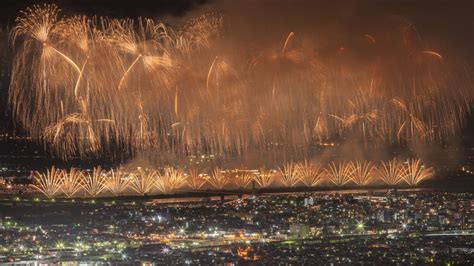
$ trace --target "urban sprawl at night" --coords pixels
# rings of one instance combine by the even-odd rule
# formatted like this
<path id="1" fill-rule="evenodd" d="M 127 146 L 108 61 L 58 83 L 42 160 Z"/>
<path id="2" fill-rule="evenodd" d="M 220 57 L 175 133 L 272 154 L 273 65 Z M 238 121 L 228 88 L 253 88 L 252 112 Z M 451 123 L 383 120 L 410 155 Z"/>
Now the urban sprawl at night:
<path id="1" fill-rule="evenodd" d="M 60 261 L 100 261 L 112 263 L 155 262 L 166 264 L 213 264 L 236 263 L 257 261 L 265 264 L 284 263 L 351 264 L 411 263 L 416 264 L 439 262 L 450 264 L 471 264 L 474 260 L 474 193 L 443 193 L 418 190 L 376 190 L 367 192 L 349 191 L 341 193 L 328 192 L 312 193 L 286 193 L 238 196 L 196 198 L 192 202 L 187 199 L 124 200 L 48 200 L 15 198 L 2 200 L 1 243 L 0 257 L 2 262 L 24 263 L 39 260 L 49 263 Z"/>

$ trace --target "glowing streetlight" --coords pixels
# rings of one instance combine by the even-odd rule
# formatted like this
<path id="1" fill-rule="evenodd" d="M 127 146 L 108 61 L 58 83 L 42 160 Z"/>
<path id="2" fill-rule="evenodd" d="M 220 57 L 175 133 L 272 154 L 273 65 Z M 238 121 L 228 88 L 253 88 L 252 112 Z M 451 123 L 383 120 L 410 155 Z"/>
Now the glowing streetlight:
<path id="1" fill-rule="evenodd" d="M 360 232 L 365 230 L 365 223 L 362 221 L 357 221 L 356 226 L 356 231 L 359 231 Z"/>

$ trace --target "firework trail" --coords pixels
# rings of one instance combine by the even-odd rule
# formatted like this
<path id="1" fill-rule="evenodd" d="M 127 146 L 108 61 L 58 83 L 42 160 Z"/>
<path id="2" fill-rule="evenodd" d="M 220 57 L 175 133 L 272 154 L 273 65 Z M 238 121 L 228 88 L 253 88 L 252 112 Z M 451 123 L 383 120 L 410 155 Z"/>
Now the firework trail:
<path id="1" fill-rule="evenodd" d="M 67 198 L 72 198 L 78 192 L 82 189 L 82 182 L 84 178 L 83 172 L 77 169 L 73 168 L 71 168 L 67 173 L 64 169 L 63 180 L 61 186 L 61 191 L 65 194 Z"/>
<path id="2" fill-rule="evenodd" d="M 373 166 L 371 162 L 367 161 L 362 162 L 358 161 L 352 164 L 353 167 L 352 172 L 352 178 L 351 178 L 354 183 L 359 186 L 364 186 L 369 184 L 373 178 L 373 175 L 375 170 L 375 166 Z"/>
<path id="3" fill-rule="evenodd" d="M 408 134 L 418 136 L 422 138 L 426 137 L 427 133 L 427 127 L 420 119 L 416 117 L 414 113 L 409 110 L 408 107 L 404 102 L 397 98 L 394 98 L 391 102 L 402 111 L 405 115 L 405 117 L 399 128 L 397 132 L 397 138 L 401 140 L 401 135 L 403 134 L 404 130 L 408 130 Z"/>
<path id="4" fill-rule="evenodd" d="M 440 53 L 433 51 L 422 51 L 419 53 L 430 55 L 435 57 L 440 60 L 444 60 L 442 55 Z"/>
<path id="5" fill-rule="evenodd" d="M 385 184 L 393 186 L 396 185 L 403 180 L 404 172 L 403 164 L 398 160 L 394 159 L 387 162 L 382 161 L 380 166 L 377 169 L 377 174 L 378 176 Z"/>
<path id="6" fill-rule="evenodd" d="M 103 192 L 106 188 L 107 176 L 105 175 L 105 171 L 100 167 L 96 167 L 94 168 L 93 169 L 92 174 L 89 173 L 83 178 L 82 187 L 87 194 L 92 197 L 96 197 Z"/>
<path id="7" fill-rule="evenodd" d="M 352 176 L 354 172 L 354 167 L 352 162 L 345 162 L 337 164 L 333 161 L 326 170 L 329 181 L 333 183 L 334 185 L 339 186 L 343 186 L 352 181 Z"/>
<path id="8" fill-rule="evenodd" d="M 415 186 L 419 184 L 421 182 L 429 178 L 433 175 L 433 169 L 422 165 L 421 160 L 417 159 L 410 159 L 407 163 L 404 169 L 403 176 L 402 176 L 405 181 L 411 186 Z"/>
<path id="9" fill-rule="evenodd" d="M 63 179 L 64 172 L 53 167 L 50 171 L 49 168 L 45 174 L 35 173 L 34 178 L 34 182 L 33 187 L 37 190 L 44 194 L 47 198 L 52 198 L 57 195 L 60 191 Z"/>
<path id="10" fill-rule="evenodd" d="M 123 194 L 129 186 L 130 184 L 130 179 L 125 173 L 122 169 L 112 169 L 107 173 L 107 177 L 104 184 L 107 190 L 111 192 L 114 196 L 117 196 Z"/>
<path id="11" fill-rule="evenodd" d="M 198 169 L 193 168 L 188 171 L 188 175 L 186 179 L 186 181 L 189 187 L 193 190 L 200 190 L 207 182 L 207 178 L 204 174 L 200 173 Z"/>
<path id="12" fill-rule="evenodd" d="M 385 37 L 372 33 L 357 37 L 366 39 L 364 49 L 344 46 L 337 54 L 327 56 L 320 50 L 327 44 L 297 30 L 282 34 L 279 38 L 260 43 L 256 39 L 244 41 L 226 31 L 224 17 L 218 14 L 205 14 L 189 21 L 175 30 L 160 22 L 148 18 L 129 19 L 100 18 L 74 15 L 65 17 L 56 5 L 35 5 L 20 13 L 11 32 L 11 40 L 15 50 L 9 92 L 9 102 L 15 117 L 31 137 L 62 158 L 115 155 L 133 155 L 149 149 L 184 156 L 192 154 L 219 154 L 223 156 L 237 156 L 274 149 L 289 152 L 306 149 L 325 141 L 349 140 L 379 147 L 383 144 L 439 143 L 457 137 L 469 111 L 474 94 L 462 60 L 457 60 L 447 49 L 443 54 L 426 48 L 426 43 L 412 30 L 413 26 L 405 22 L 388 29 Z"/>
<path id="13" fill-rule="evenodd" d="M 266 188 L 270 186 L 273 182 L 275 178 L 275 172 L 272 170 L 268 170 L 264 168 L 260 168 L 258 172 L 259 173 L 254 176 L 254 181 L 257 183 L 260 188 Z"/>
<path id="14" fill-rule="evenodd" d="M 313 163 L 306 160 L 304 162 L 298 163 L 296 167 L 297 169 L 297 173 L 300 181 L 304 183 L 306 186 L 311 187 L 317 186 L 323 179 L 325 173 L 324 168 L 322 165 Z"/>
<path id="15" fill-rule="evenodd" d="M 142 196 L 147 195 L 152 192 L 153 192 L 155 185 L 156 179 L 158 179 L 159 175 L 157 171 L 146 171 L 142 169 L 138 169 L 137 173 L 132 174 L 130 182 L 130 188 L 134 190 L 137 193 Z"/>
<path id="16" fill-rule="evenodd" d="M 220 168 L 217 168 L 213 170 L 212 173 L 208 179 L 208 183 L 215 189 L 224 189 L 230 182 L 229 178 L 224 174 Z"/>
<path id="17" fill-rule="evenodd" d="M 290 162 L 285 164 L 282 168 L 279 168 L 280 176 L 280 182 L 286 187 L 294 187 L 300 180 L 298 170 L 298 166 L 296 163 Z"/>

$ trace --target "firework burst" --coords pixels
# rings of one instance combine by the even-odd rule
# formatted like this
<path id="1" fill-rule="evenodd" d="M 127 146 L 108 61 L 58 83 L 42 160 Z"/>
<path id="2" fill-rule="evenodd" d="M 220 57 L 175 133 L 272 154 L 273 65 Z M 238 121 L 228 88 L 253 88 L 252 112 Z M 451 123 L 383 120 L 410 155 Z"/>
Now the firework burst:
<path id="1" fill-rule="evenodd" d="M 193 190 L 199 190 L 206 184 L 207 180 L 207 178 L 204 174 L 200 173 L 198 169 L 193 168 L 188 171 L 188 175 L 186 178 L 187 183 L 189 187 Z"/>
<path id="2" fill-rule="evenodd" d="M 224 189 L 230 182 L 229 178 L 226 176 L 220 168 L 215 168 L 207 181 L 213 188 L 218 189 Z"/>
<path id="3" fill-rule="evenodd" d="M 282 168 L 279 168 L 280 176 L 280 182 L 286 187 L 293 187 L 297 185 L 300 180 L 297 165 L 298 164 L 291 162 L 285 164 Z"/>
<path id="4" fill-rule="evenodd" d="M 352 175 L 351 179 L 356 185 L 360 186 L 364 186 L 369 184 L 373 179 L 373 175 L 375 171 L 375 166 L 373 166 L 371 162 L 367 161 L 362 162 L 358 161 L 354 163 L 353 164 Z"/>
<path id="5" fill-rule="evenodd" d="M 84 178 L 83 172 L 77 169 L 73 168 L 71 168 L 69 172 L 64 171 L 63 181 L 61 185 L 61 190 L 66 196 L 66 197 L 70 198 L 74 197 L 74 195 L 82 189 L 82 182 Z"/>
<path id="6" fill-rule="evenodd" d="M 316 186 L 323 180 L 325 172 L 323 167 L 319 164 L 317 164 L 313 163 L 306 160 L 304 162 L 298 163 L 296 167 L 297 169 L 297 173 L 300 181 L 304 183 L 307 187 L 312 187 Z"/>
<path id="7" fill-rule="evenodd" d="M 132 189 L 140 195 L 145 196 L 143 195 L 147 195 L 152 192 L 155 186 L 155 183 L 159 176 L 159 173 L 156 171 L 146 171 L 142 169 L 137 169 L 139 170 L 135 173 L 131 175 L 130 184 L 130 188 Z"/>
<path id="8" fill-rule="evenodd" d="M 114 196 L 117 196 L 123 194 L 130 184 L 130 179 L 125 173 L 122 169 L 112 169 L 107 173 L 107 177 L 104 184 L 107 190 L 111 192 Z"/>
<path id="9" fill-rule="evenodd" d="M 264 168 L 260 168 L 258 172 L 259 173 L 254 176 L 254 181 L 257 183 L 260 188 L 266 188 L 270 186 L 273 182 L 275 177 L 275 171 L 273 170 L 268 170 Z"/>
<path id="10" fill-rule="evenodd" d="M 83 178 L 82 187 L 87 194 L 92 197 L 96 197 L 103 192 L 106 188 L 107 177 L 105 171 L 100 167 L 97 167 L 93 168 L 92 174 L 89 173 Z"/>
<path id="11" fill-rule="evenodd" d="M 157 177 L 155 185 L 161 193 L 168 193 L 173 192 L 185 186 L 186 184 L 186 178 L 183 171 L 182 170 L 171 167 L 165 169 L 165 174 Z"/>
<path id="12" fill-rule="evenodd" d="M 399 160 L 395 159 L 394 159 L 387 162 L 382 161 L 380 166 L 377 169 L 377 174 L 379 177 L 385 184 L 393 186 L 396 185 L 403 180 L 403 173 L 404 171 L 403 166 Z"/>
<path id="13" fill-rule="evenodd" d="M 189 21 L 175 31 L 161 22 L 145 18 L 123 20 L 72 15 L 63 17 L 59 8 L 54 5 L 32 6 L 19 14 L 10 35 L 15 49 L 9 92 L 9 101 L 14 115 L 31 137 L 64 159 L 124 153 L 134 155 L 148 148 L 182 155 L 210 153 L 230 156 L 282 147 L 285 153 L 303 149 L 327 140 L 349 139 L 366 144 L 402 144 L 416 142 L 440 142 L 457 136 L 468 112 L 474 95 L 470 80 L 465 74 L 463 62 L 455 59 L 448 50 L 442 55 L 435 51 L 418 49 L 425 43 L 403 27 L 394 27 L 388 37 L 364 34 L 368 46 L 361 50 L 352 47 L 351 53 L 362 60 L 349 60 L 345 49 L 340 49 L 335 58 L 326 58 L 313 48 L 327 45 L 295 30 L 255 48 L 252 42 L 243 42 L 225 30 L 224 17 L 218 14 L 205 14 Z M 243 45 L 227 45 L 229 40 Z"/>
<path id="14" fill-rule="evenodd" d="M 245 189 L 249 186 L 253 179 L 253 174 L 246 172 L 241 171 L 236 173 L 232 180 L 237 187 L 241 190 L 241 189 Z"/>
<path id="15" fill-rule="evenodd" d="M 53 167 L 47 170 L 46 174 L 35 173 L 34 178 L 34 182 L 33 187 L 37 190 L 44 194 L 47 198 L 52 198 L 57 195 L 60 191 L 63 179 L 64 172 Z"/>
<path id="16" fill-rule="evenodd" d="M 334 185 L 339 186 L 343 186 L 350 182 L 351 182 L 354 171 L 353 163 L 351 162 L 344 162 L 337 164 L 333 161 L 326 170 L 329 181 L 333 183 Z"/>
<path id="17" fill-rule="evenodd" d="M 411 186 L 415 186 L 419 184 L 421 182 L 429 178 L 433 175 L 433 169 L 429 167 L 426 167 L 422 164 L 420 159 L 410 159 L 407 163 L 404 169 L 403 174 L 403 179 Z"/>

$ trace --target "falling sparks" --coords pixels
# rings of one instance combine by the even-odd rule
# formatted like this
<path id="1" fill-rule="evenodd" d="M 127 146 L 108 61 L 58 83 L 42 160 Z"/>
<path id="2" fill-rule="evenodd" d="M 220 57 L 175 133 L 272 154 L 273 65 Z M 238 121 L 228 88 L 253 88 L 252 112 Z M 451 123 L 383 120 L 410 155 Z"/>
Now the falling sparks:
<path id="1" fill-rule="evenodd" d="M 451 59 L 449 51 L 417 50 L 427 45 L 408 36 L 409 32 L 395 33 L 387 40 L 380 36 L 365 34 L 367 48 L 378 56 L 360 62 L 346 63 L 346 53 L 337 54 L 338 60 L 327 60 L 305 45 L 319 47 L 318 41 L 294 30 L 266 45 L 224 46 L 224 17 L 218 14 L 205 14 L 189 21 L 175 30 L 160 22 L 148 18 L 130 19 L 96 18 L 84 16 L 64 16 L 56 5 L 38 5 L 28 8 L 19 14 L 11 33 L 15 56 L 9 93 L 13 113 L 32 138 L 41 143 L 63 159 L 124 153 L 131 155 L 150 148 L 182 155 L 201 152 L 218 153 L 224 155 L 240 155 L 282 145 L 286 151 L 312 146 L 323 140 L 351 139 L 369 144 L 402 144 L 416 142 L 438 143 L 457 136 L 468 112 L 473 96 L 469 81 L 463 74 L 462 63 Z M 395 49 L 390 43 L 404 43 Z M 357 49 L 351 47 L 350 53 L 358 53 Z M 346 44 L 343 51 L 350 50 Z"/>

